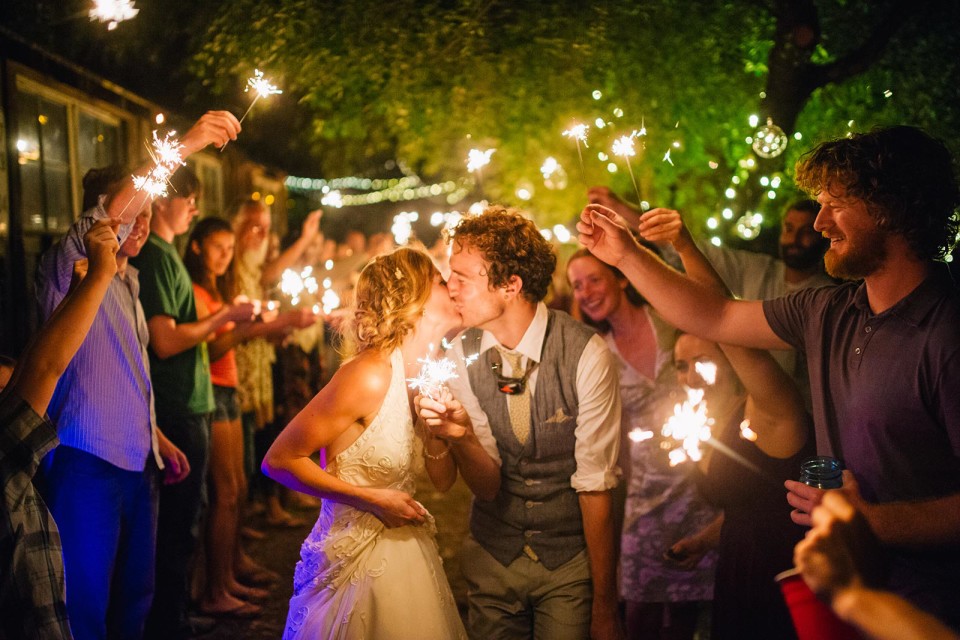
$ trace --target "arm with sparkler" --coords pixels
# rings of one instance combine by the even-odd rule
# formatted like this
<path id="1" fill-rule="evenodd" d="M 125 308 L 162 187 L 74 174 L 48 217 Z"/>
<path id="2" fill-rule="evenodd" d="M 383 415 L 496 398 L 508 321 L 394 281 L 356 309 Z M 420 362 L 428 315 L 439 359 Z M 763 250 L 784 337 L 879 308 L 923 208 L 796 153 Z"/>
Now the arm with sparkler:
<path id="1" fill-rule="evenodd" d="M 809 435 L 810 418 L 804 407 L 802 396 L 791 378 L 766 351 L 719 343 L 722 349 L 744 387 L 747 394 L 745 437 L 755 441 L 758 448 L 766 454 L 776 458 L 789 458 L 796 454 L 806 442 Z M 690 279 L 726 296 L 731 295 L 724 282 L 694 242 L 678 211 L 664 208 L 656 208 L 641 214 L 639 228 L 642 237 L 654 243 L 669 242 L 677 252 Z"/>
<path id="2" fill-rule="evenodd" d="M 493 460 L 483 447 L 475 432 L 469 415 L 462 403 L 453 396 L 449 389 L 445 389 L 434 397 L 424 394 L 417 395 L 416 404 L 417 412 L 434 438 L 444 441 L 451 452 L 457 468 L 474 495 L 480 500 L 489 501 L 495 498 L 500 488 L 500 467 L 497 461 Z"/>
<path id="3" fill-rule="evenodd" d="M 184 159 L 210 145 L 223 145 L 228 141 L 236 138 L 240 131 L 240 124 L 233 115 L 225 111 L 207 111 L 180 140 L 173 137 L 175 132 L 170 132 L 161 138 L 155 132 L 152 146 L 148 147 L 151 158 L 150 162 L 136 171 L 124 183 L 116 194 L 107 201 L 105 208 L 108 216 L 121 218 L 122 224 L 126 225 L 132 222 L 148 198 L 165 195 L 168 180 L 175 170 L 184 164 Z"/>
<path id="4" fill-rule="evenodd" d="M 733 300 L 678 273 L 651 252 L 638 244 L 629 231 L 618 219 L 615 212 L 599 205 L 587 205 L 577 225 L 580 242 L 601 260 L 620 269 L 635 287 L 651 304 L 667 322 L 685 331 L 716 342 L 768 349 L 789 349 L 789 345 L 776 335 L 766 320 L 761 302 Z"/>

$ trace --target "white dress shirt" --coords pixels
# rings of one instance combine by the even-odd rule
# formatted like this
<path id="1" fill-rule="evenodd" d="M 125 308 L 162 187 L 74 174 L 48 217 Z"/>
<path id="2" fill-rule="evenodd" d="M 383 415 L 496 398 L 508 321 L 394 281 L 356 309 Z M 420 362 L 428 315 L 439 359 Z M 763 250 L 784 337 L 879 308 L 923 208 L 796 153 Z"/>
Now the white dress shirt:
<path id="1" fill-rule="evenodd" d="M 587 343 L 578 362 L 576 384 L 579 404 L 577 418 L 575 456 L 577 468 L 571 479 L 571 486 L 577 491 L 603 491 L 616 487 L 620 473 L 616 462 L 619 455 L 621 407 L 617 369 L 614 359 L 603 339 L 598 335 L 593 335 Z M 464 354 L 462 335 L 452 345 L 452 357 L 456 364 L 458 377 L 448 383 L 451 392 L 463 405 L 471 420 L 475 434 L 488 454 L 501 465 L 501 458 L 486 414 L 471 389 L 465 359 L 475 354 Z M 544 303 L 538 303 L 534 317 L 516 348 L 511 351 L 520 353 L 526 371 L 533 362 L 539 362 L 548 322 L 548 312 Z M 491 348 L 502 346 L 492 333 L 485 330 L 482 335 L 479 355 Z M 527 382 L 531 400 L 534 401 L 539 366 L 531 372 Z M 503 358 L 502 368 L 504 376 L 513 376 L 509 363 Z M 507 396 L 508 403 L 513 399 Z"/>

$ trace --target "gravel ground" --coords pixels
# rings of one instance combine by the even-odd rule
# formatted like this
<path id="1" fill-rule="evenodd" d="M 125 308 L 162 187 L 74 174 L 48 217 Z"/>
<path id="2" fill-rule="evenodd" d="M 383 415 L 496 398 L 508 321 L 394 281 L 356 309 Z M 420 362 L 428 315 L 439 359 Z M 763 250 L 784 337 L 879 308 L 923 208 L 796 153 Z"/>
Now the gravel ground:
<path id="1" fill-rule="evenodd" d="M 292 583 L 294 567 L 299 558 L 300 545 L 310 531 L 317 516 L 315 511 L 294 511 L 296 515 L 310 522 L 306 526 L 295 528 L 274 528 L 265 526 L 259 516 L 247 523 L 268 533 L 264 540 L 247 542 L 246 549 L 258 561 L 281 574 L 283 581 L 273 589 L 270 599 L 262 603 L 265 613 L 256 620 L 239 620 L 221 619 L 215 629 L 201 637 L 211 640 L 278 640 L 282 634 L 287 612 L 288 601 L 292 593 Z M 465 612 L 465 585 L 460 573 L 459 558 L 460 546 L 468 530 L 470 492 L 460 479 L 447 495 L 436 492 L 424 478 L 419 484 L 417 498 L 436 518 L 438 529 L 438 543 L 446 572 L 461 613 Z"/>

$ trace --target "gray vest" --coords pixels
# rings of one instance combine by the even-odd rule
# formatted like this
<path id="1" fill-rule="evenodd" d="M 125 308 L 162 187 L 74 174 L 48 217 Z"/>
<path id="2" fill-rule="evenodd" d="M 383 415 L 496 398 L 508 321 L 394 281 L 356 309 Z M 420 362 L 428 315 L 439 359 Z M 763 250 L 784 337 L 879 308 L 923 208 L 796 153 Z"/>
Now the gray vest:
<path id="1" fill-rule="evenodd" d="M 529 545 L 547 569 L 553 570 L 571 559 L 585 547 L 579 499 L 569 480 L 576 470 L 575 450 L 578 403 L 576 376 L 580 356 L 594 332 L 565 313 L 550 310 L 537 376 L 536 390 L 531 400 L 531 430 L 525 446 L 520 444 L 512 430 L 505 394 L 499 391 L 492 366 L 500 363 L 500 353 L 495 349 L 489 349 L 467 370 L 471 388 L 487 416 L 501 456 L 501 484 L 499 492 L 493 501 L 474 500 L 471 521 L 471 533 L 478 542 L 505 567 L 523 552 L 524 543 Z M 463 347 L 465 353 L 476 353 L 479 349 L 482 332 L 476 328 L 466 331 Z"/>

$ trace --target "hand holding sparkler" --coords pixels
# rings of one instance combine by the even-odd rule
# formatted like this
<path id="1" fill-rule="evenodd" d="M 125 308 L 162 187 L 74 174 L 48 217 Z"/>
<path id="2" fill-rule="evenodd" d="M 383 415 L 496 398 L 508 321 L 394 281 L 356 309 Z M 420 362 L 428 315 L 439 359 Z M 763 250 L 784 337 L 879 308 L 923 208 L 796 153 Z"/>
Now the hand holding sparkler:
<path id="1" fill-rule="evenodd" d="M 604 186 L 595 186 L 588 189 L 587 195 L 589 203 L 601 205 L 612 210 L 619 215 L 634 228 L 638 226 L 641 211 L 622 199 L 608 187 Z"/>
<path id="2" fill-rule="evenodd" d="M 683 223 L 681 215 L 678 211 L 664 208 L 655 208 L 649 210 L 641 215 L 638 228 L 642 238 L 656 244 L 670 243 L 677 252 L 680 253 L 694 246 L 694 241 L 688 230 Z"/>
<path id="3" fill-rule="evenodd" d="M 236 140 L 241 130 L 241 124 L 234 115 L 227 111 L 208 111 L 188 130 L 181 140 L 182 150 L 184 157 L 199 151 L 209 145 L 223 147 L 231 140 Z"/>
<path id="4" fill-rule="evenodd" d="M 418 414 L 433 436 L 450 442 L 454 442 L 464 439 L 473 433 L 472 426 L 469 416 L 461 403 L 453 397 L 449 390 L 444 388 L 437 398 L 421 395 L 415 397 L 415 407 Z"/>
<path id="5" fill-rule="evenodd" d="M 641 250 L 634 238 L 614 211 L 602 206 L 591 204 L 584 208 L 577 226 L 579 241 L 597 257 L 604 262 L 616 267 L 630 253 Z"/>

